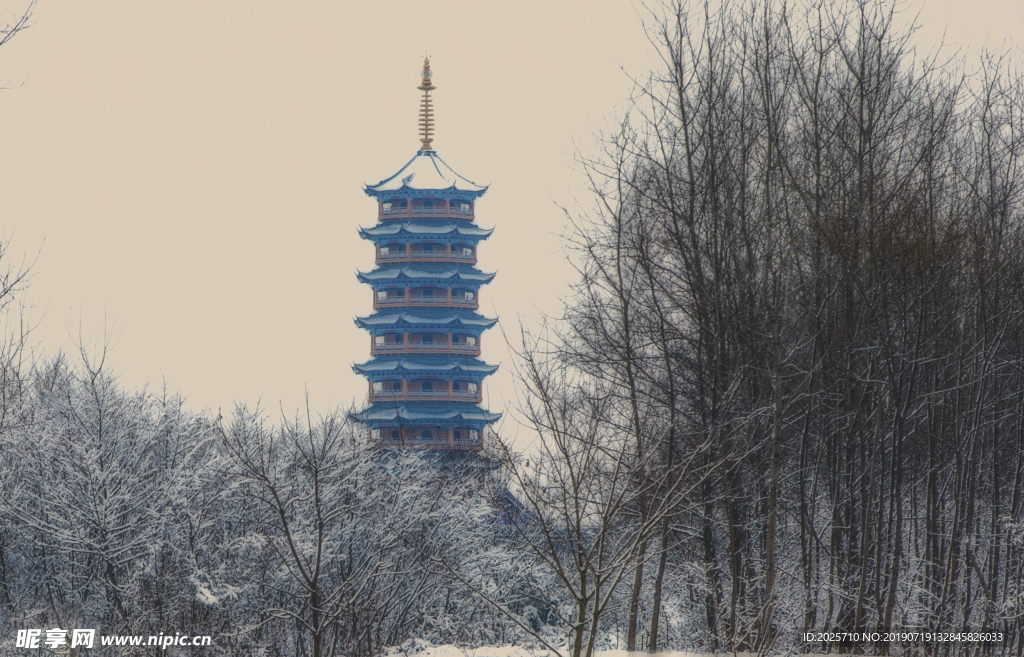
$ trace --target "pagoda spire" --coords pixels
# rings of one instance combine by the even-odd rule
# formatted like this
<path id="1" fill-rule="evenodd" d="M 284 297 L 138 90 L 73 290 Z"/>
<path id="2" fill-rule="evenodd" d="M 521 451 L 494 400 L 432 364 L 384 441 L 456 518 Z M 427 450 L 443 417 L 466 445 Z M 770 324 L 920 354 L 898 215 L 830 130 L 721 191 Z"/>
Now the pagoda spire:
<path id="1" fill-rule="evenodd" d="M 421 136 L 421 151 L 432 151 L 432 139 L 434 124 L 432 102 L 430 96 L 430 92 L 436 88 L 431 81 L 432 73 L 430 69 L 429 57 L 425 57 L 422 72 L 422 76 L 421 85 L 417 88 L 423 91 L 423 97 L 421 103 L 419 124 Z"/>

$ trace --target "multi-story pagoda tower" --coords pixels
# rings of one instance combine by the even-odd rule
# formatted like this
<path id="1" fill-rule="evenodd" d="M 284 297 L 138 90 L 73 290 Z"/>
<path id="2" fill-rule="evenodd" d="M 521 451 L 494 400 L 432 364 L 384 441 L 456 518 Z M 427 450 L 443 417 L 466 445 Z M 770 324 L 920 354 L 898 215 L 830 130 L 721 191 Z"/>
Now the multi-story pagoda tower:
<path id="1" fill-rule="evenodd" d="M 484 429 L 501 417 L 481 408 L 483 379 L 498 369 L 480 360 L 482 332 L 496 324 L 496 320 L 479 315 L 480 289 L 495 277 L 477 269 L 477 246 L 493 232 L 475 225 L 475 202 L 488 189 L 457 174 L 438 155 L 433 146 L 433 114 L 430 93 L 433 89 L 429 60 L 425 59 L 422 73 L 420 122 L 421 146 L 413 158 L 395 174 L 364 190 L 378 201 L 378 222 L 374 227 L 360 229 L 360 236 L 375 243 L 376 269 L 358 274 L 359 280 L 372 286 L 373 315 L 357 318 L 356 324 L 370 332 L 371 360 L 352 368 L 369 380 L 369 406 L 352 417 L 368 425 L 372 439 L 381 447 L 450 450 L 482 450 Z"/>

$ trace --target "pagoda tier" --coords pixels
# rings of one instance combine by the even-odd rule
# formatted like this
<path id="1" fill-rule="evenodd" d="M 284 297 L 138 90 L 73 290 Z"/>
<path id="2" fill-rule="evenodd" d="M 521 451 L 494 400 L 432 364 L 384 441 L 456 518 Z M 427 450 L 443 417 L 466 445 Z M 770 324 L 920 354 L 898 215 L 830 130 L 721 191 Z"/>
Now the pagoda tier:
<path id="1" fill-rule="evenodd" d="M 426 449 L 461 449 L 478 450 L 482 448 L 484 429 L 487 425 L 500 419 L 500 415 L 483 410 L 476 406 L 459 406 L 436 402 L 376 404 L 352 417 L 369 426 L 371 438 L 381 447 L 390 448 L 404 447 Z"/>
<path id="2" fill-rule="evenodd" d="M 472 226 L 449 223 L 437 223 L 422 219 L 418 221 L 388 223 L 372 228 L 360 228 L 361 237 L 373 241 L 376 248 L 376 264 L 384 266 L 426 263 L 463 264 L 476 265 L 477 244 L 491 235 L 491 231 Z"/>
<path id="3" fill-rule="evenodd" d="M 482 285 L 490 282 L 495 274 L 485 274 L 470 266 L 439 266 L 433 263 L 424 263 L 405 267 L 380 267 L 370 272 L 358 272 L 357 277 L 360 282 L 373 284 L 376 289 L 395 286 L 413 287 L 436 286 L 454 286 L 478 288 Z"/>
<path id="4" fill-rule="evenodd" d="M 498 368 L 481 360 L 481 334 L 497 322 L 478 313 L 481 289 L 496 276 L 476 269 L 478 245 L 493 232 L 475 225 L 476 200 L 488 189 L 459 175 L 433 151 L 431 135 L 424 131 L 419 152 L 396 173 L 374 185 L 366 185 L 365 192 L 377 200 L 377 225 L 358 229 L 361 237 L 375 244 L 375 269 L 356 273 L 359 281 L 371 287 L 373 314 L 354 320 L 370 334 L 370 361 L 352 366 L 354 371 L 368 380 L 368 407 L 351 416 L 368 427 L 372 438 L 380 447 L 452 450 L 482 450 L 485 428 L 502 416 L 482 409 L 484 379 Z M 422 89 L 427 96 L 431 89 L 429 64 L 425 63 Z"/>

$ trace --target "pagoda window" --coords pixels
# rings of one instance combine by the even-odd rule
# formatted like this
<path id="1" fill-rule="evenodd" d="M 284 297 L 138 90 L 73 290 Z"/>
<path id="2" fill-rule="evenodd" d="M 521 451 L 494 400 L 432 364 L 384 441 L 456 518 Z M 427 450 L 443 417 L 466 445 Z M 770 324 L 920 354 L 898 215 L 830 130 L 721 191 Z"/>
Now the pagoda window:
<path id="1" fill-rule="evenodd" d="M 375 394 L 382 393 L 383 391 L 383 382 L 382 382 L 376 381 L 378 382 L 373 382 L 373 391 Z"/>
<path id="2" fill-rule="evenodd" d="M 466 336 L 465 341 L 466 345 L 472 347 L 476 346 L 477 341 L 476 337 L 472 336 Z"/>
<path id="3" fill-rule="evenodd" d="M 386 343 L 386 337 L 382 335 L 379 335 L 374 338 L 375 345 L 378 347 L 383 347 Z"/>
<path id="4" fill-rule="evenodd" d="M 400 439 L 400 432 L 397 430 L 392 430 L 391 433 L 391 438 L 396 441 Z"/>
<path id="5" fill-rule="evenodd" d="M 378 290 L 377 294 L 378 300 L 382 301 L 387 299 L 388 298 L 388 294 L 387 290 Z"/>
<path id="6" fill-rule="evenodd" d="M 423 244 L 422 247 L 422 251 L 425 253 L 432 253 L 434 250 L 434 245 L 432 244 Z"/>
<path id="7" fill-rule="evenodd" d="M 456 381 L 453 381 L 452 386 L 452 390 L 457 392 L 461 390 L 461 386 L 460 382 Z"/>
<path id="8" fill-rule="evenodd" d="M 429 334 L 426 334 L 422 336 L 422 342 L 427 344 L 435 342 L 433 336 Z"/>
<path id="9" fill-rule="evenodd" d="M 470 205 L 467 203 L 460 203 L 460 209 L 464 212 L 468 212 L 470 209 Z"/>
<path id="10" fill-rule="evenodd" d="M 462 254 L 465 256 L 472 256 L 473 254 L 473 249 L 470 247 L 462 247 Z"/>
<path id="11" fill-rule="evenodd" d="M 461 440 L 461 431 L 457 429 L 453 431 L 453 438 L 456 442 Z"/>
<path id="12" fill-rule="evenodd" d="M 476 383 L 472 382 L 471 382 L 467 384 L 467 388 L 468 392 L 475 394 L 478 392 L 478 387 Z"/>
<path id="13" fill-rule="evenodd" d="M 466 301 L 470 301 L 470 302 L 474 300 L 474 293 L 471 291 L 465 291 L 464 294 L 464 300 Z"/>
<path id="14" fill-rule="evenodd" d="M 478 440 L 479 436 L 479 432 L 476 430 L 470 430 L 469 433 L 469 440 L 474 441 Z"/>
<path id="15" fill-rule="evenodd" d="M 432 298 L 434 295 L 434 290 L 430 288 L 424 288 L 421 292 L 421 297 Z"/>
<path id="16" fill-rule="evenodd" d="M 392 385 L 392 390 L 398 392 L 402 391 L 402 386 L 400 381 L 394 381 Z"/>
<path id="17" fill-rule="evenodd" d="M 424 381 L 421 385 L 421 391 L 426 392 L 432 392 L 433 390 L 433 386 L 431 382 L 429 381 Z"/>
<path id="18" fill-rule="evenodd" d="M 421 439 L 424 441 L 429 441 L 433 440 L 432 432 L 428 429 L 424 429 L 421 433 Z"/>
<path id="19" fill-rule="evenodd" d="M 380 248 L 380 252 L 382 255 L 386 255 L 390 253 L 390 248 L 387 246 L 381 246 Z"/>

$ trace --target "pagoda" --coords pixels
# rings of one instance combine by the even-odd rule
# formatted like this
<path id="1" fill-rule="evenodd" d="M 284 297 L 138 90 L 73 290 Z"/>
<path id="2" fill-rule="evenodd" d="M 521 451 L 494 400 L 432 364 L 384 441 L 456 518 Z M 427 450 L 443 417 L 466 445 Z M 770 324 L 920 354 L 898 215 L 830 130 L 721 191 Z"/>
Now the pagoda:
<path id="1" fill-rule="evenodd" d="M 360 236 L 375 243 L 376 266 L 371 272 L 358 272 L 358 279 L 372 288 L 373 314 L 355 319 L 358 326 L 369 331 L 371 360 L 352 367 L 369 381 L 368 407 L 352 416 L 369 428 L 371 440 L 382 449 L 410 448 L 440 450 L 483 450 L 485 428 L 501 416 L 481 408 L 483 379 L 498 369 L 480 360 L 481 334 L 498 320 L 479 315 L 480 291 L 495 275 L 477 270 L 477 246 L 493 232 L 475 225 L 475 201 L 488 190 L 456 173 L 439 156 L 433 146 L 433 112 L 430 94 L 434 89 L 428 58 L 423 61 L 420 115 L 420 147 L 413 158 L 396 173 L 374 185 L 367 185 L 364 192 L 377 200 L 378 222 L 372 227 L 360 228 Z"/>

